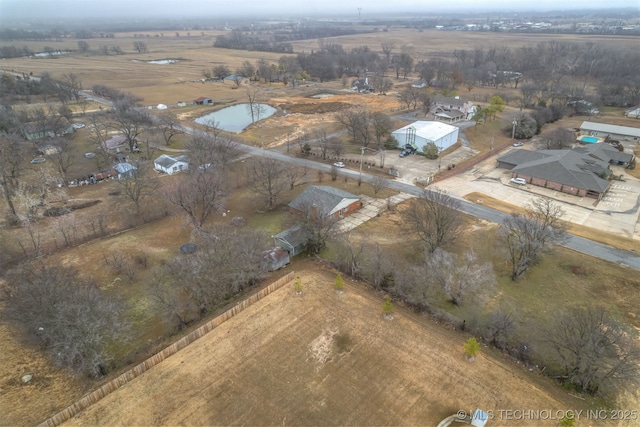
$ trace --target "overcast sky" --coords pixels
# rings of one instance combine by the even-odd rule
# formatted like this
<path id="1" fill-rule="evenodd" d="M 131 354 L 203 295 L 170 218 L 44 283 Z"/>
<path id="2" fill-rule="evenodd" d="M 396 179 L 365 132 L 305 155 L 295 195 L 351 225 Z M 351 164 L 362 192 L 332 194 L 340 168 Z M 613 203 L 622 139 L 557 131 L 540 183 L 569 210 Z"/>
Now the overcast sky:
<path id="1" fill-rule="evenodd" d="M 66 17 L 76 18 L 83 15 L 106 18 L 112 16 L 138 18 L 150 16 L 186 17 L 190 16 L 205 17 L 209 15 L 214 17 L 233 16 L 253 16 L 268 13 L 281 16 L 305 14 L 309 15 L 337 13 L 357 15 L 360 7 L 362 16 L 391 10 L 403 14 L 408 12 L 434 14 L 450 11 L 532 11 L 629 7 L 640 9 L 640 0 L 506 0 L 456 0 L 452 1 L 432 0 L 345 0 L 323 0 L 319 1 L 291 0 L 247 0 L 241 1 L 219 0 L 0 0 L 0 14 L 5 22 L 10 17 L 21 19 L 30 17 L 37 18 L 49 17 L 58 19 Z"/>

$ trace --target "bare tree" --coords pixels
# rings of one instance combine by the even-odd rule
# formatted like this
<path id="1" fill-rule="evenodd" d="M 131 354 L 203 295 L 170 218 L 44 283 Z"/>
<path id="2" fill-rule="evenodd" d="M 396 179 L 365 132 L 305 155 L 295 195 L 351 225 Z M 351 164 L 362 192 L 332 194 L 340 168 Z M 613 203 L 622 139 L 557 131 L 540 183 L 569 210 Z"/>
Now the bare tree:
<path id="1" fill-rule="evenodd" d="M 376 175 L 371 179 L 370 183 L 374 192 L 374 195 L 376 195 L 382 190 L 388 187 L 388 184 L 387 179 L 381 176 L 377 175 Z"/>
<path id="2" fill-rule="evenodd" d="M 213 68 L 212 72 L 215 77 L 220 81 L 224 80 L 224 78 L 230 74 L 230 70 L 228 66 L 222 64 Z"/>
<path id="3" fill-rule="evenodd" d="M 260 118 L 264 112 L 264 106 L 261 102 L 263 96 L 262 91 L 258 88 L 251 86 L 246 87 L 247 103 L 247 109 L 248 109 L 252 119 L 252 124 L 260 120 Z"/>
<path id="4" fill-rule="evenodd" d="M 169 185 L 165 190 L 165 195 L 168 202 L 182 210 L 187 214 L 193 225 L 197 228 L 202 228 L 205 222 L 213 212 L 222 210 L 224 203 L 224 199 L 227 193 L 227 186 L 224 174 L 214 168 L 198 168 L 187 175 L 183 175 Z"/>
<path id="5" fill-rule="evenodd" d="M 88 120 L 90 125 L 89 127 L 92 133 L 90 139 L 96 146 L 96 155 L 95 159 L 97 167 L 101 169 L 112 163 L 111 155 L 108 150 L 106 142 L 109 138 L 109 132 L 110 124 L 105 114 L 103 113 L 95 113 L 89 115 Z"/>
<path id="6" fill-rule="evenodd" d="M 74 73 L 63 74 L 60 86 L 64 90 L 68 92 L 68 96 L 78 102 L 81 96 L 82 86 L 82 82 L 78 76 Z"/>
<path id="7" fill-rule="evenodd" d="M 500 309 L 498 309 L 490 314 L 485 322 L 483 336 L 491 344 L 500 349 L 506 349 L 516 330 L 516 325 L 514 317 Z"/>
<path id="8" fill-rule="evenodd" d="M 300 167 L 292 166 L 285 169 L 285 175 L 289 185 L 289 189 L 292 190 L 296 187 L 295 186 L 302 182 L 307 175 L 308 171 L 307 167 Z"/>
<path id="9" fill-rule="evenodd" d="M 240 69 L 240 73 L 239 74 L 243 75 L 249 79 L 251 81 L 253 78 L 256 72 L 256 67 L 249 61 L 244 61 Z"/>
<path id="10" fill-rule="evenodd" d="M 338 122 L 343 125 L 351 137 L 352 142 L 360 144 L 366 147 L 372 141 L 370 129 L 371 121 L 371 115 L 367 109 L 359 106 L 338 112 L 335 117 Z"/>
<path id="11" fill-rule="evenodd" d="M 158 127 L 162 134 L 164 139 L 165 145 L 169 146 L 171 142 L 171 139 L 177 135 L 184 133 L 182 127 L 176 117 L 172 114 L 166 114 L 160 118 L 160 122 L 158 123 Z"/>
<path id="12" fill-rule="evenodd" d="M 19 180 L 23 170 L 23 162 L 25 155 L 24 145 L 18 136 L 14 134 L 8 134 L 4 132 L 0 134 L 0 188 L 2 192 L 9 211 L 10 222 L 17 222 L 18 216 L 13 201 L 14 193 L 19 184 Z"/>
<path id="13" fill-rule="evenodd" d="M 117 186 L 120 191 L 122 199 L 133 202 L 135 206 L 137 215 L 141 213 L 141 207 L 144 201 L 151 198 L 157 193 L 159 185 L 157 177 L 150 162 L 136 162 L 136 168 L 117 181 Z"/>
<path id="14" fill-rule="evenodd" d="M 363 275 L 365 266 L 366 256 L 368 249 L 368 240 L 366 235 L 361 235 L 351 231 L 342 234 L 333 240 L 335 247 L 334 261 L 340 270 L 348 274 L 354 278 L 359 278 Z"/>
<path id="15" fill-rule="evenodd" d="M 430 273 L 429 277 L 442 289 L 452 303 L 458 306 L 462 304 L 464 295 L 477 290 L 482 287 L 486 287 L 495 281 L 491 264 L 487 262 L 484 263 L 480 261 L 476 253 L 472 251 L 468 251 L 461 255 L 447 252 L 438 247 L 434 252 L 427 254 L 427 269 Z"/>
<path id="16" fill-rule="evenodd" d="M 55 227 L 59 235 L 62 239 L 64 247 L 68 247 L 72 245 L 77 239 L 78 225 L 75 215 L 71 213 L 58 217 L 55 221 Z"/>
<path id="17" fill-rule="evenodd" d="M 65 138 L 59 138 L 53 142 L 54 152 L 50 156 L 51 159 L 57 171 L 65 186 L 68 184 L 68 176 L 72 167 L 77 163 L 77 152 L 71 142 Z"/>
<path id="18" fill-rule="evenodd" d="M 249 165 L 253 190 L 263 198 L 268 209 L 272 209 L 275 205 L 281 192 L 287 187 L 286 170 L 290 167 L 274 159 L 268 158 L 253 158 Z"/>
<path id="19" fill-rule="evenodd" d="M 137 107 L 133 98 L 126 96 L 117 100 L 114 104 L 114 125 L 118 131 L 124 135 L 127 139 L 130 151 L 134 152 L 136 145 L 136 138 L 142 133 L 144 129 L 152 124 L 151 119 L 147 111 Z"/>
<path id="20" fill-rule="evenodd" d="M 635 331 L 631 331 L 620 321 L 614 318 L 604 307 L 572 308 L 558 314 L 545 333 L 545 342 L 553 351 L 552 369 L 557 370 L 560 378 L 586 392 L 591 394 L 611 392 L 619 392 L 624 389 L 637 390 L 639 375 L 637 365 L 640 360 L 640 350 Z"/>
<path id="21" fill-rule="evenodd" d="M 130 325 L 126 319 L 124 305 L 113 295 L 107 296 L 94 284 L 82 279 L 74 269 L 61 266 L 48 266 L 41 263 L 33 263 L 11 272 L 12 281 L 3 290 L 8 302 L 5 308 L 5 313 L 15 328 L 38 340 L 55 362 L 76 372 L 97 377 L 103 375 L 115 366 L 115 349 L 120 347 L 128 338 Z"/>
<path id="22" fill-rule="evenodd" d="M 501 233 L 507 253 L 508 259 L 512 266 L 511 279 L 515 281 L 534 263 L 543 251 L 549 249 L 552 244 L 561 239 L 566 225 L 560 220 L 564 213 L 561 207 L 548 198 L 541 197 L 533 201 L 523 214 L 513 214 L 505 219 L 501 227 Z"/>
<path id="23" fill-rule="evenodd" d="M 298 226 L 307 237 L 307 247 L 310 252 L 316 254 L 326 246 L 326 242 L 336 233 L 338 220 L 330 214 L 329 209 L 321 204 L 317 204 L 310 200 L 308 200 L 300 203 L 296 212 L 289 214 L 289 222 L 293 225 Z"/>
<path id="24" fill-rule="evenodd" d="M 395 46 L 393 43 L 382 43 L 381 46 L 383 52 L 388 63 L 391 59 L 391 55 Z"/>
<path id="25" fill-rule="evenodd" d="M 189 320 L 201 317 L 226 300 L 252 286 L 265 277 L 268 267 L 263 251 L 269 246 L 269 240 L 265 234 L 248 228 L 241 228 L 218 224 L 208 233 L 200 233 L 201 241 L 196 252 L 187 256 L 180 256 L 168 261 L 155 276 L 161 283 L 152 287 L 152 294 L 161 307 L 170 321 L 177 322 L 179 326 L 184 326 Z"/>
<path id="26" fill-rule="evenodd" d="M 570 148 L 575 141 L 575 135 L 573 131 L 569 129 L 561 128 L 555 128 L 555 129 L 544 132 L 540 135 L 539 144 L 545 149 L 561 149 Z"/>
<path id="27" fill-rule="evenodd" d="M 462 215 L 459 209 L 460 203 L 445 191 L 435 187 L 429 190 L 423 190 L 418 198 L 411 200 L 409 207 L 403 214 L 407 232 L 417 236 L 426 245 L 429 252 L 433 252 L 438 248 L 456 239 L 461 231 Z"/>
<path id="28" fill-rule="evenodd" d="M 78 48 L 81 53 L 85 53 L 89 51 L 90 47 L 89 43 L 85 40 L 79 40 L 77 44 L 78 44 Z"/>
<path id="29" fill-rule="evenodd" d="M 191 162 L 196 167 L 202 166 L 203 168 L 214 167 L 222 169 L 228 168 L 233 159 L 237 157 L 239 153 L 236 142 L 231 138 L 223 133 L 216 122 L 209 122 L 204 132 L 195 132 L 187 144 L 187 148 L 191 153 Z"/>
<path id="30" fill-rule="evenodd" d="M 135 51 L 141 54 L 143 53 L 147 53 L 148 51 L 148 49 L 146 43 L 142 41 L 134 41 L 133 46 Z"/>

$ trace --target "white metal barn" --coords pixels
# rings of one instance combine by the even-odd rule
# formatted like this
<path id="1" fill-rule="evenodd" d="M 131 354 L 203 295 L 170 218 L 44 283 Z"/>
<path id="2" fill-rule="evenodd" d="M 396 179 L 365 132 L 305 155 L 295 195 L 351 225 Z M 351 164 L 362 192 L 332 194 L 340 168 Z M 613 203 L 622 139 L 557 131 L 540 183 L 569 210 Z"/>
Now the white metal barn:
<path id="1" fill-rule="evenodd" d="M 457 142 L 459 131 L 458 127 L 449 125 L 438 121 L 417 121 L 413 123 L 396 130 L 392 132 L 392 136 L 398 141 L 399 147 L 404 147 L 408 144 L 421 151 L 427 143 L 432 142 L 438 147 L 439 152 L 442 152 Z"/>

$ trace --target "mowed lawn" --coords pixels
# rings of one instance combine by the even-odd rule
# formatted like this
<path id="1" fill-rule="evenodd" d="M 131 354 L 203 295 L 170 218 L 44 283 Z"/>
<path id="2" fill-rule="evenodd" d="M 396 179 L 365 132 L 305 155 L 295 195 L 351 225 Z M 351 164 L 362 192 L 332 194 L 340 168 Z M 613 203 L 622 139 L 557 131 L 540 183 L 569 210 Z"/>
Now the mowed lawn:
<path id="1" fill-rule="evenodd" d="M 548 409 L 582 408 L 586 403 L 557 388 L 549 381 L 530 372 L 485 349 L 473 363 L 463 356 L 464 335 L 400 308 L 392 320 L 382 319 L 382 297 L 349 282 L 343 295 L 337 294 L 333 288 L 334 271 L 311 262 L 296 272 L 303 279 L 303 296 L 296 296 L 292 284 L 284 286 L 184 349 L 76 416 L 68 425 L 435 425 L 443 418 L 460 410 L 470 411 L 478 407 L 492 411 L 499 417 L 499 410 L 515 408 Z M 531 425 L 530 421 L 506 419 L 493 421 L 490 425 Z M 555 425 L 556 421 L 546 420 L 536 425 Z"/>

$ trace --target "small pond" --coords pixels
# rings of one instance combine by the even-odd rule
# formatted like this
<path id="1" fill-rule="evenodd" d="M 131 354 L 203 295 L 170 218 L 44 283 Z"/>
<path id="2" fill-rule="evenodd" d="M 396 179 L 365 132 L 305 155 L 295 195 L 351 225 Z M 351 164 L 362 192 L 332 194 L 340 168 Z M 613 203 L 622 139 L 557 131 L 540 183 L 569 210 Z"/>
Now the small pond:
<path id="1" fill-rule="evenodd" d="M 195 119 L 195 123 L 206 125 L 213 123 L 220 129 L 229 132 L 240 133 L 248 126 L 252 123 L 252 117 L 249 104 L 245 103 L 231 106 Z M 256 122 L 269 117 L 276 113 L 277 109 L 267 104 L 257 104 L 260 110 L 258 114 L 254 114 Z"/>
<path id="2" fill-rule="evenodd" d="M 71 53 L 70 51 L 64 51 L 56 50 L 58 51 L 44 52 L 39 52 L 32 55 L 30 56 L 33 57 L 41 57 L 58 56 Z"/>
<path id="3" fill-rule="evenodd" d="M 318 94 L 310 96 L 311 98 L 318 99 L 323 99 L 328 98 L 334 96 L 334 94 L 326 93 L 320 93 L 322 94 Z"/>
<path id="4" fill-rule="evenodd" d="M 158 64 L 163 65 L 172 64 L 180 62 L 180 60 L 178 59 L 159 59 L 161 60 L 157 60 L 147 61 L 147 63 L 152 64 Z"/>

